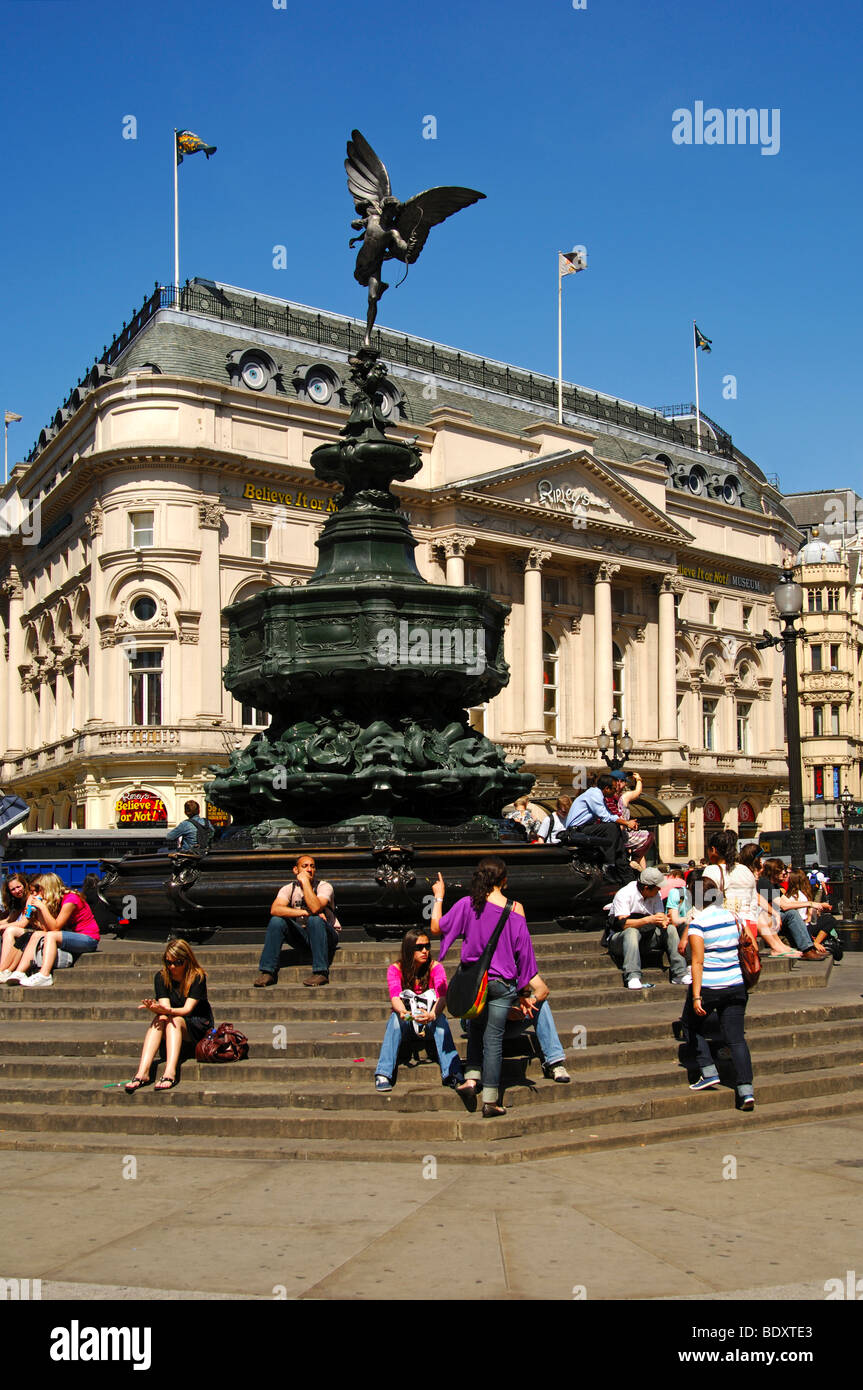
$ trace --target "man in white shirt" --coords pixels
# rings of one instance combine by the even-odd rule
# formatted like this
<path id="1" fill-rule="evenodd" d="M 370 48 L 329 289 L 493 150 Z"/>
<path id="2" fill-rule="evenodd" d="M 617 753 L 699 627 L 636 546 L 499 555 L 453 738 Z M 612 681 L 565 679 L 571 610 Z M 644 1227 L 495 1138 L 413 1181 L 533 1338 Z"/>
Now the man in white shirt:
<path id="1" fill-rule="evenodd" d="M 679 938 L 677 930 L 666 913 L 659 890 L 666 877 L 660 869 L 646 867 L 635 881 L 624 885 L 616 894 L 611 904 L 609 924 L 603 939 L 611 957 L 622 968 L 625 988 L 637 990 L 654 987 L 642 982 L 641 953 L 659 946 L 667 952 L 673 984 L 689 985 L 691 976 L 678 950 Z"/>
<path id="2" fill-rule="evenodd" d="M 317 878 L 315 859 L 305 854 L 299 857 L 293 867 L 294 881 L 283 886 L 271 905 L 271 913 L 259 966 L 260 973 L 253 987 L 267 987 L 276 983 L 281 949 L 286 937 L 295 947 L 312 955 L 312 974 L 302 982 L 306 987 L 317 987 L 329 984 L 329 968 L 338 945 L 338 937 L 341 927 L 336 917 L 333 904 L 334 894 L 332 884 Z"/>
<path id="3" fill-rule="evenodd" d="M 543 820 L 539 828 L 538 837 L 541 842 L 558 844 L 566 826 L 566 819 L 572 804 L 572 797 L 563 795 L 557 799 L 555 811 Z"/>

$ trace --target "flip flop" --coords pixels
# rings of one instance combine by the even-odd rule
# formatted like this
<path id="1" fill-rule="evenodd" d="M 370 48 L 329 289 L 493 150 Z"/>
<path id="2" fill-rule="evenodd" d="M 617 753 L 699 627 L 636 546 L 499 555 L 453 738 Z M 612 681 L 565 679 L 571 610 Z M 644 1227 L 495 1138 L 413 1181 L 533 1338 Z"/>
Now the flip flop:
<path id="1" fill-rule="evenodd" d="M 157 1082 L 154 1089 L 157 1091 L 167 1091 L 173 1088 L 177 1085 L 177 1077 L 168 1078 L 163 1076 L 159 1082 Z"/>
<path id="2" fill-rule="evenodd" d="M 137 1090 L 152 1084 L 149 1077 L 144 1079 L 136 1076 L 124 1085 L 124 1089 L 127 1094 L 134 1094 Z"/>

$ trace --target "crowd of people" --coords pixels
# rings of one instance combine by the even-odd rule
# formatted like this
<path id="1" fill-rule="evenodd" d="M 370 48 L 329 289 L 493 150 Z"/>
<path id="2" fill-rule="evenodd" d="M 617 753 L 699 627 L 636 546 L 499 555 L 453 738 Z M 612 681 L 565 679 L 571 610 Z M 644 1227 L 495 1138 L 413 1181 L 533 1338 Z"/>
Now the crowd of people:
<path id="1" fill-rule="evenodd" d="M 615 891 L 602 941 L 629 991 L 651 989 L 643 974 L 650 954 L 666 954 L 671 983 L 687 990 L 676 1032 L 693 1090 L 714 1089 L 721 1083 L 710 1041 L 710 1016 L 716 1018 L 733 1067 L 738 1107 L 754 1108 L 752 1065 L 743 1027 L 748 994 L 738 957 L 742 932 L 763 945 L 765 955 L 815 960 L 841 956 L 836 920 L 829 911 L 824 874 L 789 870 L 779 858 L 763 860 L 756 844 L 745 844 L 738 854 L 737 836 L 728 830 L 712 833 L 702 865 L 645 867 L 646 833 L 630 820 L 626 807 L 641 791 L 621 775 L 602 777 L 578 798 L 560 797 L 554 812 L 536 827 L 539 841 L 573 844 L 572 832 L 594 829 L 593 839 L 615 863 L 623 853 L 636 872 Z M 467 1103 L 480 1102 L 486 1119 L 505 1114 L 501 1084 L 504 1040 L 532 1030 L 546 1077 L 564 1085 L 571 1080 L 549 1002 L 550 990 L 540 974 L 523 905 L 508 896 L 507 866 L 501 856 L 489 855 L 478 863 L 469 892 L 443 911 L 446 882 L 437 874 L 429 929 L 409 929 L 385 977 L 391 1009 L 374 1075 L 375 1090 L 384 1093 L 394 1088 L 400 1061 L 412 1062 L 424 1050 L 439 1064 L 442 1081 Z M 52 986 L 54 969 L 98 948 L 99 928 L 86 899 L 49 872 L 29 877 L 17 871 L 2 882 L 0 983 L 28 988 Z M 160 1054 L 166 1063 L 155 1090 L 168 1091 L 177 1084 L 180 1059 L 214 1027 L 205 973 L 186 941 L 171 939 L 154 978 L 153 993 L 137 1007 L 152 1014 L 135 1074 L 124 1087 L 129 1095 L 152 1083 L 153 1063 Z M 276 985 L 282 948 L 287 942 L 312 961 L 306 987 L 326 986 L 340 936 L 333 885 L 318 877 L 314 856 L 302 853 L 272 903 L 255 988 Z M 448 978 L 444 962 L 461 942 L 459 966 L 475 965 L 494 938 L 484 1009 L 461 1023 L 467 1044 L 464 1067 L 446 1017 Z M 438 960 L 431 952 L 439 937 Z"/>

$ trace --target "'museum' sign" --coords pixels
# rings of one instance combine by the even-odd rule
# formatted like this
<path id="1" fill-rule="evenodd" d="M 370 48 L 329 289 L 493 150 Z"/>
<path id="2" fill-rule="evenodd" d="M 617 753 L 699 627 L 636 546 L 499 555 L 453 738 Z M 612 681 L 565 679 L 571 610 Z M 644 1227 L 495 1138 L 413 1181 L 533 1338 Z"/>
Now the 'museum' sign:
<path id="1" fill-rule="evenodd" d="M 760 580 L 745 576 L 733 574 L 727 571 L 700 566 L 679 564 L 678 572 L 681 576 L 707 583 L 745 589 L 753 592 L 766 593 L 765 585 Z"/>

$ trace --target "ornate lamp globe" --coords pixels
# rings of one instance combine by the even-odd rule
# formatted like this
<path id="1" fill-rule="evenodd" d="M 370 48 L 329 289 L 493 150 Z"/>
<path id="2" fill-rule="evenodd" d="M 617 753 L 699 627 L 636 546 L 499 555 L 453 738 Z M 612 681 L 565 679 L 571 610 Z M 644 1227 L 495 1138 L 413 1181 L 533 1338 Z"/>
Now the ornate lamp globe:
<path id="1" fill-rule="evenodd" d="M 617 716 L 613 716 L 609 722 L 609 731 L 613 739 L 615 739 L 620 735 L 622 727 L 622 721 Z"/>
<path id="2" fill-rule="evenodd" d="M 598 736 L 597 741 L 598 747 L 601 752 L 607 751 L 610 743 L 610 739 L 603 726 L 602 730 Z"/>
<path id="3" fill-rule="evenodd" d="M 789 568 L 785 568 L 773 591 L 774 601 L 781 617 L 785 619 L 793 619 L 802 613 L 803 605 L 803 588 L 793 579 L 793 571 Z"/>

